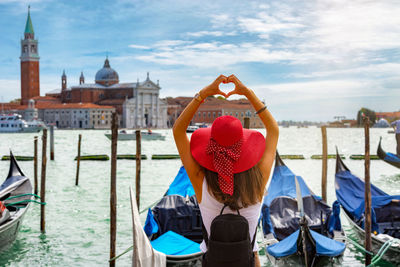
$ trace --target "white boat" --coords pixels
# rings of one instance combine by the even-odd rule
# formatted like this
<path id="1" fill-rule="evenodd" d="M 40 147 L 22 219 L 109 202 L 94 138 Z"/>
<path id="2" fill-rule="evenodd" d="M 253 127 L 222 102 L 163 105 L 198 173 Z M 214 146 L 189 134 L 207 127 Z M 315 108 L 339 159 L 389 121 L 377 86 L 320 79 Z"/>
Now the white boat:
<path id="1" fill-rule="evenodd" d="M 21 115 L 17 114 L 0 114 L 0 133 L 11 133 L 32 132 L 38 132 L 44 128 L 45 128 L 45 124 L 42 122 L 38 120 L 28 121 L 23 120 Z"/>
<path id="2" fill-rule="evenodd" d="M 195 125 L 190 125 L 186 130 L 187 133 L 192 133 L 198 129 L 199 129 L 199 126 Z"/>
<path id="3" fill-rule="evenodd" d="M 165 136 L 159 133 L 152 132 L 146 131 L 142 131 L 141 134 L 141 139 L 144 140 L 165 140 Z M 131 133 L 128 133 L 124 130 L 123 130 L 119 132 L 118 136 L 118 140 L 122 141 L 127 140 L 136 140 L 136 134 L 135 132 Z M 111 140 L 112 136 L 111 134 L 105 134 L 106 137 Z"/>

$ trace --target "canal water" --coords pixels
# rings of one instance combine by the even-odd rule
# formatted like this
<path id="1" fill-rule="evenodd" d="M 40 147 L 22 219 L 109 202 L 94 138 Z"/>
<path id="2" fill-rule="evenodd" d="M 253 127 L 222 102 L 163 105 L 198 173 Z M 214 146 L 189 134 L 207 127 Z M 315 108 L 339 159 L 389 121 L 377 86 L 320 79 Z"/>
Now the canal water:
<path id="1" fill-rule="evenodd" d="M 33 204 L 27 213 L 16 241 L 7 249 L 0 252 L 0 266 L 108 266 L 109 245 L 110 161 L 81 161 L 79 186 L 75 186 L 76 163 L 74 159 L 77 153 L 78 134 L 82 134 L 82 155 L 93 154 L 110 154 L 111 142 L 103 135 L 110 131 L 94 130 L 55 130 L 55 161 L 48 160 L 46 187 L 46 234 L 40 234 L 40 205 Z M 181 164 L 179 160 L 151 160 L 151 154 L 177 154 L 171 130 L 157 130 L 166 136 L 166 141 L 142 141 L 142 152 L 149 158 L 142 161 L 141 186 L 141 208 L 146 207 L 161 197 L 177 173 Z M 278 149 L 281 154 L 303 154 L 306 160 L 284 160 L 288 167 L 298 175 L 302 176 L 315 193 L 320 194 L 321 190 L 320 185 L 322 166 L 321 160 L 310 160 L 312 154 L 322 154 L 321 130 L 315 127 L 305 128 L 281 128 Z M 130 209 L 129 188 L 135 186 L 135 160 L 118 160 L 117 173 L 117 255 L 132 245 L 131 213 Z M 345 163 L 353 173 L 363 177 L 364 171 L 364 162 L 348 159 L 350 154 L 364 154 L 364 129 L 328 129 L 328 152 L 334 154 L 336 145 L 340 152 L 346 156 Z M 400 170 L 379 160 L 373 160 L 371 164 L 371 182 L 390 194 L 400 194 Z M 33 139 L 36 134 L 24 133 L 22 134 L 0 134 L 0 155 L 7 155 L 11 149 L 15 155 L 33 155 Z M 395 151 L 395 135 L 387 133 L 387 129 L 371 129 L 371 154 L 376 154 L 377 146 L 381 135 L 383 147 L 386 151 Z M 352 244 L 348 244 L 344 257 L 336 266 L 364 266 L 362 253 L 356 249 Z M 331 158 L 328 162 L 328 203 L 335 201 L 334 180 L 335 160 Z M 136 154 L 135 141 L 119 141 L 118 146 L 118 154 Z M 19 162 L 26 176 L 33 178 L 33 161 Z M 131 266 L 131 252 L 117 260 L 117 266 Z M 9 166 L 9 161 L 0 161 L 0 179 L 5 179 Z M 347 234 L 355 238 L 345 218 L 342 218 Z M 262 254 L 261 259 L 263 266 L 271 266 Z M 387 262 L 382 262 L 377 266 L 395 266 Z M 141 218 L 145 221 L 145 213 Z M 41 151 L 41 141 L 38 149 Z"/>

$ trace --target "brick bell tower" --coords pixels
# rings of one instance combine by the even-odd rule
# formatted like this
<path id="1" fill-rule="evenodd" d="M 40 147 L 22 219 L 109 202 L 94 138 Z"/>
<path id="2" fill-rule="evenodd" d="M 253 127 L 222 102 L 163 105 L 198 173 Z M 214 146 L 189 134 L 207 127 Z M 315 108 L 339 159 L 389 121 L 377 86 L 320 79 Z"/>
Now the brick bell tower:
<path id="1" fill-rule="evenodd" d="M 38 41 L 34 39 L 34 32 L 30 15 L 30 5 L 28 8 L 28 15 L 24 34 L 24 38 L 21 42 L 21 55 L 20 59 L 21 63 L 21 105 L 28 104 L 29 99 L 40 95 L 39 72 L 39 62 L 38 45 Z"/>

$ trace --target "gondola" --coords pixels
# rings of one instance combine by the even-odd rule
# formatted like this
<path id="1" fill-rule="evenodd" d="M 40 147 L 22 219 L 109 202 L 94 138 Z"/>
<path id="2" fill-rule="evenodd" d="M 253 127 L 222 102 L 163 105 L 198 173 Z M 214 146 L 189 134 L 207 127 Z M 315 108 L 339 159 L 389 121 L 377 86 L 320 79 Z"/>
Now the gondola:
<path id="1" fill-rule="evenodd" d="M 32 198 L 32 186 L 30 180 L 23 173 L 18 165 L 16 159 L 10 151 L 10 165 L 8 174 L 6 179 L 0 186 L 0 251 L 10 246 L 16 238 L 22 223 L 24 217 L 30 205 L 29 199 L 30 201 Z"/>
<path id="2" fill-rule="evenodd" d="M 264 242 L 266 245 L 266 254 L 273 265 L 287 266 L 294 264 L 300 264 L 308 267 L 310 266 L 325 265 L 342 255 L 346 246 L 345 239 L 345 234 L 342 228 L 339 215 L 340 209 L 337 203 L 331 208 L 311 191 L 304 181 L 301 176 L 297 176 L 285 165 L 278 153 L 276 155 L 275 166 L 272 178 L 268 188 L 268 194 L 264 197 L 261 214 L 261 219 L 264 237 Z"/>
<path id="3" fill-rule="evenodd" d="M 345 216 L 356 233 L 361 240 L 365 240 L 364 221 L 364 208 L 365 204 L 364 200 L 365 184 L 362 179 L 352 174 L 348 167 L 342 161 L 337 155 L 336 163 L 335 186 L 337 199 L 344 211 Z M 394 238 L 400 238 L 400 195 L 389 195 L 371 183 L 371 197 L 372 203 L 371 207 L 372 219 L 372 248 L 374 253 L 378 253 L 379 249 L 388 241 Z M 399 244 L 392 244 L 383 256 L 384 259 L 389 261 L 400 262 L 400 248 Z"/>
<path id="4" fill-rule="evenodd" d="M 400 157 L 397 156 L 397 155 L 387 152 L 386 152 L 382 149 L 381 144 L 382 137 L 381 136 L 378 147 L 377 152 L 378 157 L 384 161 L 398 168 L 400 168 Z"/>
<path id="5" fill-rule="evenodd" d="M 199 206 L 192 186 L 184 167 L 181 167 L 177 175 L 167 191 L 159 202 L 153 208 L 149 208 L 145 224 L 141 229 L 139 214 L 133 219 L 134 225 L 138 226 L 136 232 L 136 236 L 141 235 L 141 243 L 135 245 L 139 248 L 134 255 L 133 260 L 138 260 L 136 266 L 201 266 L 202 253 L 200 249 L 200 244 L 202 240 L 202 221 Z M 150 262 L 158 262 L 154 265 L 145 265 Z M 135 210 L 136 204 L 132 203 L 133 210 Z M 135 202 L 133 195 L 131 192 L 131 199 Z"/>

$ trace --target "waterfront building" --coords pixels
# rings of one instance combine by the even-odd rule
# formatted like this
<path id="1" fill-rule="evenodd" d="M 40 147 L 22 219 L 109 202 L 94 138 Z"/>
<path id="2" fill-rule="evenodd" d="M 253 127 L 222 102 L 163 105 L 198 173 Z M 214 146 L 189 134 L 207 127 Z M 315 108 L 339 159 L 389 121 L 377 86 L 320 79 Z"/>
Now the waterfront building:
<path id="1" fill-rule="evenodd" d="M 78 103 L 68 104 L 64 103 L 62 104 L 50 104 L 45 107 L 41 107 L 40 111 L 43 115 L 43 121 L 47 124 L 53 124 L 60 128 L 72 128 L 95 129 L 102 129 L 107 128 L 108 130 L 111 126 L 112 116 L 112 112 L 114 112 L 115 108 L 111 106 L 102 106 L 90 103 Z"/>
<path id="2" fill-rule="evenodd" d="M 400 119 L 400 111 L 396 111 L 398 112 L 376 112 L 376 118 L 377 120 L 381 119 L 385 119 L 390 122 Z"/>
<path id="3" fill-rule="evenodd" d="M 52 124 L 59 128 L 71 128 L 94 129 L 110 128 L 111 124 L 112 112 L 114 112 L 115 108 L 111 106 L 102 106 L 91 103 L 62 103 L 46 102 L 40 101 L 35 104 L 35 100 L 30 100 L 28 105 L 16 105 L 6 104 L 5 107 L 6 113 L 15 113 L 21 115 L 27 122 L 37 120 L 42 121 L 47 124 Z"/>
<path id="4" fill-rule="evenodd" d="M 199 123 L 200 124 L 211 124 L 218 117 L 224 115 L 229 115 L 238 118 L 244 124 L 244 118 L 247 117 L 250 119 L 250 128 L 263 128 L 264 126 L 259 116 L 255 114 L 255 110 L 251 104 L 247 99 L 231 100 L 227 100 L 222 98 L 214 97 L 208 97 L 205 101 L 199 108 L 193 118 L 191 124 Z M 194 97 L 178 97 L 176 98 L 167 98 L 169 106 L 168 115 L 169 113 L 169 124 L 172 126 L 176 119 L 180 114 L 186 106 Z"/>
<path id="5" fill-rule="evenodd" d="M 95 83 L 85 83 L 85 78 L 82 71 L 79 80 L 79 85 L 67 87 L 67 76 L 64 70 L 61 79 L 61 89 L 54 90 L 46 94 L 47 97 L 51 97 L 63 103 L 93 103 L 102 106 L 113 106 L 119 115 L 120 120 L 119 123 L 120 127 L 133 128 L 141 127 L 146 128 L 150 127 L 163 128 L 167 127 L 166 103 L 159 99 L 159 92 L 161 88 L 158 81 L 155 83 L 151 81 L 148 72 L 145 82 L 140 82 L 120 83 L 118 74 L 111 66 L 108 57 L 107 57 L 102 68 L 95 74 Z"/>
<path id="6" fill-rule="evenodd" d="M 128 128 L 148 128 L 152 127 L 161 128 L 167 128 L 167 112 L 168 104 L 159 98 L 159 93 L 160 87 L 158 83 L 156 84 L 149 79 L 149 72 L 147 78 L 144 82 L 137 82 L 134 91 L 134 96 L 131 98 L 126 98 L 123 104 L 123 127 Z"/>

